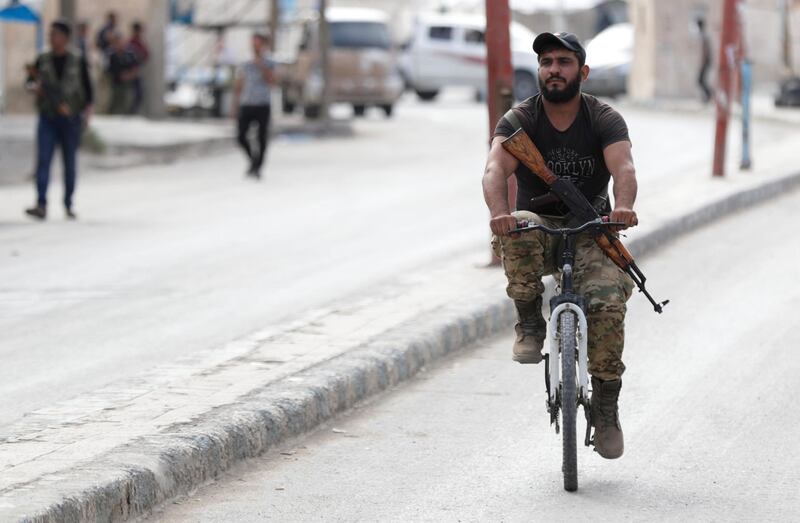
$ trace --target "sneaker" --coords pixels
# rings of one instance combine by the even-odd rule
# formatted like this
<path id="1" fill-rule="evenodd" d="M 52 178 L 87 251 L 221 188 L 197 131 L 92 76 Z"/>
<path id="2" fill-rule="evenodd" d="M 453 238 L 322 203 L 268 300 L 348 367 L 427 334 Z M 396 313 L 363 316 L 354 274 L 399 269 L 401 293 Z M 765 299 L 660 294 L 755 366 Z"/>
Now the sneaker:
<path id="1" fill-rule="evenodd" d="M 72 209 L 68 207 L 69 208 L 65 208 L 65 215 L 68 220 L 75 220 L 77 219 L 77 215 L 75 213 Z"/>
<path id="2" fill-rule="evenodd" d="M 254 162 L 252 163 L 251 163 L 250 167 L 246 173 L 247 177 L 252 177 L 258 179 L 262 178 L 261 177 L 261 166 Z"/>
<path id="3" fill-rule="evenodd" d="M 39 220 L 44 220 L 46 217 L 46 206 L 38 204 L 34 207 L 26 209 L 25 212 L 28 216 L 35 218 Z"/>

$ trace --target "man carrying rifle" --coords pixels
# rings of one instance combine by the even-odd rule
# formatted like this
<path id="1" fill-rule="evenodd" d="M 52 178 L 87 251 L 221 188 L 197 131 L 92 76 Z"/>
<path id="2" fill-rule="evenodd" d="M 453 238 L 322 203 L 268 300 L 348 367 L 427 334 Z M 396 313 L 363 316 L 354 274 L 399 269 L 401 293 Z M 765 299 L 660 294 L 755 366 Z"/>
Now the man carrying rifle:
<path id="1" fill-rule="evenodd" d="M 540 151 L 546 165 L 557 177 L 571 181 L 600 214 L 609 214 L 611 221 L 624 223 L 629 227 L 639 223 L 633 209 L 637 186 L 626 122 L 613 108 L 591 96 L 581 93 L 581 84 L 589 75 L 585 51 L 577 37 L 569 33 L 542 33 L 536 37 L 532 47 L 538 56 L 540 93 L 514 107 L 497 124 L 483 180 L 484 195 L 491 214 L 490 228 L 494 234 L 493 249 L 502 261 L 508 281 L 507 293 L 514 300 L 518 313 L 513 359 L 521 363 L 539 363 L 547 326 L 542 314 L 542 276 L 557 271 L 558 240 L 539 231 L 510 235 L 519 220 L 553 227 L 574 226 L 583 221 L 572 213 L 562 200 L 549 194 L 549 186 L 502 146 L 503 140 L 521 128 Z M 592 417 L 595 428 L 595 448 L 602 457 L 613 459 L 622 455 L 624 447 L 617 405 L 624 365 L 622 359 L 626 303 L 633 289 L 633 280 L 612 261 L 588 233 L 577 237 L 574 271 L 575 288 L 587 299 L 589 367 L 592 378 Z M 512 212 L 507 201 L 507 179 L 516 174 L 518 185 L 516 211 Z M 614 182 L 614 207 L 610 205 L 607 190 L 611 177 Z"/>
<path id="2" fill-rule="evenodd" d="M 36 205 L 25 211 L 30 216 L 43 221 L 47 216 L 47 191 L 49 183 L 51 161 L 57 144 L 61 148 L 64 166 L 64 205 L 67 218 L 76 219 L 73 207 L 73 193 L 75 188 L 77 153 L 82 127 L 88 120 L 91 113 L 93 93 L 86 60 L 69 49 L 71 27 L 64 21 L 54 21 L 50 27 L 49 40 L 52 49 L 38 56 L 34 65 L 29 67 L 28 89 L 35 93 L 38 110 L 36 184 L 38 196 Z"/>

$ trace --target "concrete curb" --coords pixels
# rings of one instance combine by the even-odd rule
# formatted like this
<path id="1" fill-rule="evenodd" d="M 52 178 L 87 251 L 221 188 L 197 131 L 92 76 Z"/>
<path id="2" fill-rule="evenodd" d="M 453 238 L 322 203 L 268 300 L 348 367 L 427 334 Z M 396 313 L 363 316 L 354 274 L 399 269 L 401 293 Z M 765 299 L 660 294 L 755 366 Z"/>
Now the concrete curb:
<path id="1" fill-rule="evenodd" d="M 681 235 L 725 217 L 739 210 L 754 206 L 785 193 L 800 186 L 800 172 L 751 188 L 739 191 L 685 215 L 674 219 L 653 231 L 628 243 L 629 250 L 636 256 L 643 256 Z"/>
<path id="2" fill-rule="evenodd" d="M 184 158 L 201 157 L 234 150 L 237 146 L 233 134 L 228 136 L 173 143 L 168 145 L 148 146 L 125 144 L 108 144 L 105 152 L 101 154 L 83 153 L 87 166 L 95 169 L 112 170 L 150 165 L 171 163 Z M 320 122 L 307 122 L 296 124 L 277 124 L 272 133 L 272 138 L 285 137 L 306 136 L 312 139 L 347 138 L 354 136 L 354 131 L 350 123 L 337 121 L 326 127 Z"/>
<path id="3" fill-rule="evenodd" d="M 497 300 L 481 305 L 455 304 L 447 309 L 396 327 L 360 348 L 324 362 L 286 379 L 252 392 L 236 403 L 217 408 L 188 424 L 171 427 L 170 431 L 135 441 L 77 469 L 58 473 L 62 490 L 76 493 L 23 517 L 21 521 L 39 522 L 118 521 L 146 514 L 159 503 L 188 492 L 214 478 L 237 462 L 261 454 L 287 439 L 307 432 L 365 399 L 412 377 L 428 364 L 483 338 L 507 330 L 514 320 L 513 304 L 507 298 L 498 296 Z M 761 186 L 736 192 L 701 209 L 677 218 L 630 243 L 630 249 L 640 256 L 649 253 L 680 235 L 744 208 L 766 201 L 800 185 L 800 172 Z"/>
<path id="4" fill-rule="evenodd" d="M 659 112 L 669 112 L 695 115 L 704 114 L 713 120 L 716 110 L 714 105 L 703 105 L 682 99 L 635 100 L 627 98 L 616 103 L 621 107 L 630 107 Z M 765 112 L 754 108 L 751 112 L 751 120 L 782 125 L 796 126 L 800 120 L 800 112 L 792 108 L 785 111 Z M 735 120 L 741 118 L 741 107 L 737 104 L 732 104 L 730 117 Z"/>
<path id="5" fill-rule="evenodd" d="M 86 165 L 92 169 L 107 170 L 112 170 L 151 165 L 172 163 L 182 158 L 200 157 L 234 149 L 233 138 L 226 137 L 176 143 L 165 146 L 154 147 L 127 145 L 108 145 L 106 150 L 103 154 L 83 153 Z"/>
<path id="6" fill-rule="evenodd" d="M 33 515 L 23 517 L 20 521 L 41 522 L 114 521 L 142 515 L 159 503 L 186 492 L 212 479 L 238 461 L 259 455 L 286 439 L 306 432 L 364 399 L 387 389 L 413 376 L 426 365 L 475 341 L 507 329 L 514 315 L 510 300 L 499 300 L 487 306 L 456 306 L 446 311 L 399 326 L 381 336 L 381 340 L 332 359 L 249 394 L 236 404 L 218 408 L 191 424 L 175 426 L 169 432 L 140 440 L 116 449 L 96 462 L 58 475 L 66 491 L 85 483 L 87 487 Z M 86 478 L 99 470 L 116 470 L 120 472 L 103 478 Z"/>
<path id="7" fill-rule="evenodd" d="M 233 150 L 237 147 L 233 127 L 229 136 L 210 137 L 193 140 L 188 140 L 161 145 L 139 145 L 131 143 L 104 143 L 105 150 L 100 154 L 83 149 L 79 153 L 79 174 L 83 168 L 102 171 L 114 171 L 129 168 L 172 163 L 181 159 L 207 156 Z M 0 186 L 7 186 L 30 183 L 33 176 L 35 150 L 34 135 L 22 137 L 16 136 L 0 137 L 0 154 L 0 166 Z M 273 138 L 321 140 L 325 139 L 350 138 L 356 134 L 351 121 L 334 121 L 327 127 L 320 122 L 291 122 L 274 124 Z"/>

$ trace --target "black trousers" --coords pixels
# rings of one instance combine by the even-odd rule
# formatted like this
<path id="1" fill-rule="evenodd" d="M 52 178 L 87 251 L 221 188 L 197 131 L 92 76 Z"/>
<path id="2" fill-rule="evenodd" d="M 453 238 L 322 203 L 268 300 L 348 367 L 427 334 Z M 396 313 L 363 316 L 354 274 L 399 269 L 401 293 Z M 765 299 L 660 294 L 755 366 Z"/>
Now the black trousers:
<path id="1" fill-rule="evenodd" d="M 707 74 L 710 68 L 710 62 L 705 61 L 702 64 L 699 72 L 697 81 L 701 91 L 702 102 L 706 103 L 711 100 L 713 94 L 708 84 L 707 78 Z"/>
<path id="2" fill-rule="evenodd" d="M 251 167 L 255 170 L 259 170 L 262 166 L 266 155 L 271 115 L 271 109 L 269 105 L 246 105 L 240 107 L 238 118 L 238 142 L 244 150 L 251 162 Z M 254 148 L 248 137 L 249 131 L 253 124 L 257 124 L 257 148 Z"/>

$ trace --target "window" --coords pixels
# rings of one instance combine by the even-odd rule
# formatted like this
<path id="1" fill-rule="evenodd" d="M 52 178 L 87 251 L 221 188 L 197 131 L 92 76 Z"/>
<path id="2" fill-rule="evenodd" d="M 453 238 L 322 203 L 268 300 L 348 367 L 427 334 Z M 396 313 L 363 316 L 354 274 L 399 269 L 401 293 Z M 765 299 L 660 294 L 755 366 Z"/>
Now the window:
<path id="1" fill-rule="evenodd" d="M 471 29 L 466 30 L 464 38 L 466 42 L 470 43 L 481 44 L 485 44 L 485 34 L 483 31 Z"/>
<path id="2" fill-rule="evenodd" d="M 391 46 L 391 40 L 388 28 L 385 24 L 374 22 L 336 22 L 330 24 L 330 28 L 331 46 L 339 48 L 372 48 L 389 49 Z"/>
<path id="3" fill-rule="evenodd" d="M 429 30 L 429 39 L 434 40 L 446 41 L 452 39 L 453 28 L 444 26 L 432 26 Z"/>

